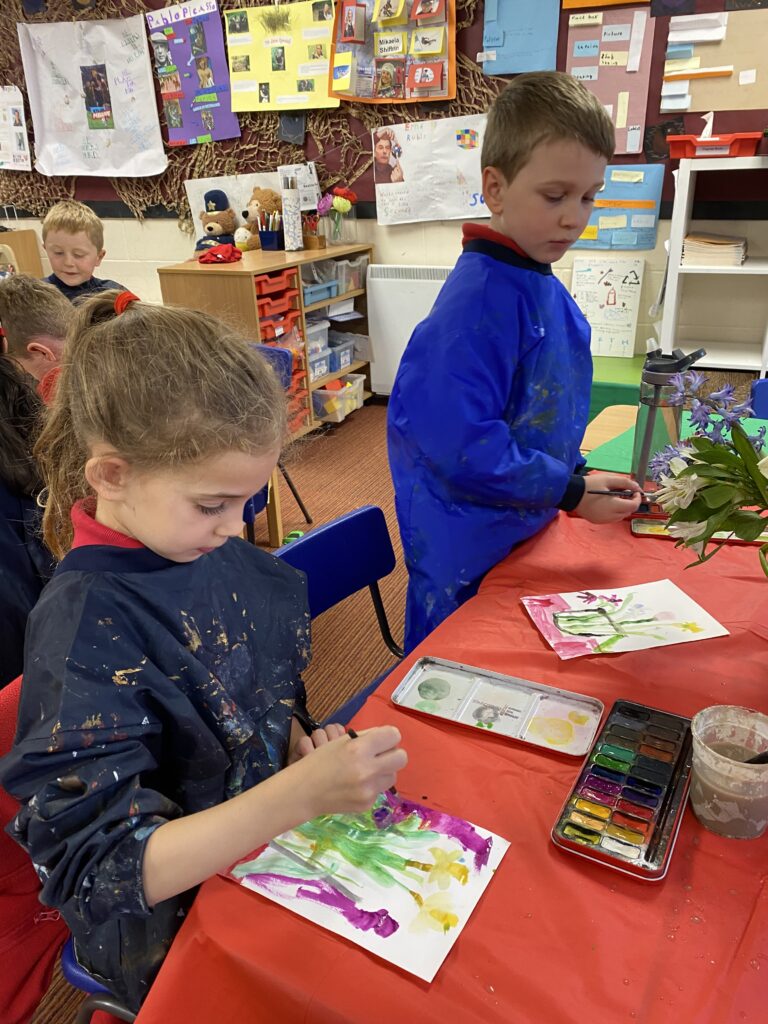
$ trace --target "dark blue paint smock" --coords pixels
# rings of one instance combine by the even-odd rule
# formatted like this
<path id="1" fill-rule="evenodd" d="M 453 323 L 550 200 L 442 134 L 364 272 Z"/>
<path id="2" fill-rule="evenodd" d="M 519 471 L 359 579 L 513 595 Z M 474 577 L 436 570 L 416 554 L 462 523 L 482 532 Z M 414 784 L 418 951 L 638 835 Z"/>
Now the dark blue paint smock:
<path id="1" fill-rule="evenodd" d="M 416 327 L 400 364 L 388 408 L 388 451 L 396 498 L 396 511 L 409 575 L 405 644 L 409 651 L 476 590 L 483 576 L 518 544 L 536 533 L 555 516 L 558 508 L 574 508 L 585 488 L 577 472 L 585 464 L 578 451 L 588 417 L 592 371 L 589 324 L 549 265 L 539 264 L 492 240 L 477 238 L 467 243 L 428 317 Z"/>
<path id="2" fill-rule="evenodd" d="M 286 762 L 292 716 L 304 714 L 305 693 L 300 674 L 309 656 L 309 623 L 305 578 L 288 565 L 242 541 L 234 539 L 190 564 L 173 563 L 145 549 L 93 545 L 76 548 L 64 558 L 29 618 L 23 684 L 15 747 L 0 764 L 1 784 L 24 805 L 8 830 L 29 852 L 42 882 L 42 902 L 59 909 L 73 934 L 80 961 L 132 1008 L 141 1003 L 195 893 L 191 891 L 148 908 L 144 896 L 141 861 L 151 832 L 168 820 L 215 806 L 276 773 Z"/>

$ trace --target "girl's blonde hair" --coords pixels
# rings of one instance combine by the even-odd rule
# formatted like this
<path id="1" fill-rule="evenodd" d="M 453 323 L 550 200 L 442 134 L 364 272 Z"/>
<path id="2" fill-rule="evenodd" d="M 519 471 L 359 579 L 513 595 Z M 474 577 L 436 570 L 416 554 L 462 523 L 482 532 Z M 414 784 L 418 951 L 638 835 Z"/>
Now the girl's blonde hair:
<path id="1" fill-rule="evenodd" d="M 261 454 L 280 449 L 286 430 L 286 395 L 271 367 L 255 349 L 223 323 L 205 313 L 132 301 L 122 314 L 115 314 L 116 291 L 106 291 L 78 306 L 68 335 L 54 403 L 35 450 L 47 492 L 43 525 L 46 543 L 60 559 L 72 545 L 71 509 L 75 502 L 92 494 L 83 472 L 93 444 L 103 441 L 128 462 L 145 470 L 177 468 L 229 450 Z"/>

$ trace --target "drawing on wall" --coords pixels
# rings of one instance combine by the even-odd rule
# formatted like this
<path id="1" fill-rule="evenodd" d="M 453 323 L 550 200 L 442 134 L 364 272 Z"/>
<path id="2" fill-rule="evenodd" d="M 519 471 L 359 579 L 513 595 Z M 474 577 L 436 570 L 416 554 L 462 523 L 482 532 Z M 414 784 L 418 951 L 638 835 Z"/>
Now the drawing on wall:
<path id="1" fill-rule="evenodd" d="M 226 876 L 428 982 L 432 980 L 469 918 L 510 844 L 504 838 L 453 816 L 388 793 L 380 795 L 370 810 L 362 814 L 321 816 L 279 836 L 267 848 L 235 865 Z"/>
<path id="2" fill-rule="evenodd" d="M 594 356 L 634 356 L 640 299 L 645 263 L 641 258 L 595 256 L 574 258 L 571 290 L 574 298 L 590 324 L 591 330 L 591 349 Z M 624 220 L 626 215 L 615 216 Z"/>
<path id="3" fill-rule="evenodd" d="M 591 654 L 614 654 L 682 643 L 728 635 L 728 631 L 684 592 L 668 579 L 656 582 L 621 588 L 591 590 L 520 598 L 529 615 L 547 642 L 563 660 Z"/>
<path id="4" fill-rule="evenodd" d="M 14 85 L 0 86 L 0 170 L 31 170 L 31 158 L 24 115 L 24 100 L 20 89 Z"/>

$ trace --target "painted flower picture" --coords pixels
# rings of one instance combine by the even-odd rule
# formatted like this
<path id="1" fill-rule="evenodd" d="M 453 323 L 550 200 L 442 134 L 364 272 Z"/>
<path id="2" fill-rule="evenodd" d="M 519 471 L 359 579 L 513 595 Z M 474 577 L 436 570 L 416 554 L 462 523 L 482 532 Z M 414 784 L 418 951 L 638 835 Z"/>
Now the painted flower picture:
<path id="1" fill-rule="evenodd" d="M 560 658 L 565 660 L 583 655 L 619 653 L 727 635 L 727 630 L 671 581 L 663 580 L 631 587 L 526 597 L 521 599 L 533 622 Z"/>
<path id="2" fill-rule="evenodd" d="M 431 981 L 462 930 L 510 843 L 468 822 L 386 792 L 363 814 L 321 816 L 281 835 L 265 849 L 239 862 L 225 876 L 346 938 L 424 980 Z"/>

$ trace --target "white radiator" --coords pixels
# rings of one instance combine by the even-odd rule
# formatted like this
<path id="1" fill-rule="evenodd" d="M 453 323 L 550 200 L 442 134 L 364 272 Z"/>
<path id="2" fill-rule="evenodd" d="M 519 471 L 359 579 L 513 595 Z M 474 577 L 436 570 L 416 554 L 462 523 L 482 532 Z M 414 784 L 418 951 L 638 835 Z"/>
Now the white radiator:
<path id="1" fill-rule="evenodd" d="M 373 392 L 390 395 L 400 360 L 414 327 L 428 314 L 444 282 L 453 268 L 391 265 L 370 265 L 367 274 L 368 323 L 372 346 L 371 382 Z"/>

